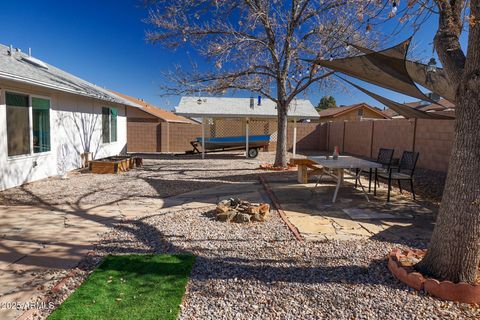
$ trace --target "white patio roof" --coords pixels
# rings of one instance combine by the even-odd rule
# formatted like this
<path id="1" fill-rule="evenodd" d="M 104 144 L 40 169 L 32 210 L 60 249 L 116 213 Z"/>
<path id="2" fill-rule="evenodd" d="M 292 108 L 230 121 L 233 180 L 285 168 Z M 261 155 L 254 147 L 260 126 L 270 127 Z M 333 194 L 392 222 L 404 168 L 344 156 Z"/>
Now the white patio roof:
<path id="1" fill-rule="evenodd" d="M 254 99 L 252 107 L 250 98 L 235 98 L 213 97 L 182 97 L 175 111 L 176 114 L 189 117 L 235 118 L 276 118 L 277 114 L 276 103 L 269 99 L 262 99 L 261 105 L 257 105 L 257 99 Z M 298 119 L 315 119 L 320 117 L 310 101 L 301 99 L 295 99 L 290 105 L 288 112 L 288 117 Z"/>

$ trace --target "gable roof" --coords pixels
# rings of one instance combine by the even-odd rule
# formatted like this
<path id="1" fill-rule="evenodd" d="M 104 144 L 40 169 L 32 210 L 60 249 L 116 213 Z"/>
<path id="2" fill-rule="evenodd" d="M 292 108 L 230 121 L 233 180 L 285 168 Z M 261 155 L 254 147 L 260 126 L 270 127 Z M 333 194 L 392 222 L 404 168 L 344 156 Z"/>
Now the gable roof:
<path id="1" fill-rule="evenodd" d="M 141 109 L 146 112 L 166 122 L 187 123 L 192 123 L 193 121 L 184 117 L 176 115 L 172 112 L 159 108 L 142 100 L 120 93 L 110 90 L 114 94 L 134 103 L 141 106 Z"/>
<path id="2" fill-rule="evenodd" d="M 106 101 L 136 107 L 140 107 L 132 102 L 117 96 L 109 91 L 77 77 L 40 60 L 32 57 L 14 48 L 10 55 L 10 48 L 0 44 L 0 79 L 4 79 L 56 90 L 73 94 L 89 97 Z"/>
<path id="3" fill-rule="evenodd" d="M 414 109 L 423 111 L 428 112 L 433 112 L 439 114 L 445 115 L 451 117 L 455 117 L 455 104 L 445 99 L 441 98 L 438 102 L 442 105 L 433 104 L 428 102 L 420 101 L 409 102 L 403 104 Z M 383 111 L 384 114 L 390 115 L 390 117 L 396 117 L 401 115 L 389 108 Z"/>
<path id="4" fill-rule="evenodd" d="M 277 118 L 277 112 L 276 103 L 269 99 L 262 99 L 261 105 L 257 105 L 256 98 L 252 108 L 250 98 L 205 97 L 182 97 L 176 110 L 177 114 L 193 117 L 236 117 Z M 312 104 L 309 100 L 297 99 L 290 104 L 288 112 L 288 117 L 294 117 L 298 119 L 315 119 L 319 117 L 317 112 Z"/>
<path id="5" fill-rule="evenodd" d="M 390 118 L 386 114 L 382 113 L 382 111 L 365 103 L 360 103 L 352 105 L 330 108 L 323 110 L 319 112 L 320 118 L 325 117 L 332 117 L 334 118 L 342 115 L 349 112 L 362 108 L 366 108 L 384 118 Z"/>

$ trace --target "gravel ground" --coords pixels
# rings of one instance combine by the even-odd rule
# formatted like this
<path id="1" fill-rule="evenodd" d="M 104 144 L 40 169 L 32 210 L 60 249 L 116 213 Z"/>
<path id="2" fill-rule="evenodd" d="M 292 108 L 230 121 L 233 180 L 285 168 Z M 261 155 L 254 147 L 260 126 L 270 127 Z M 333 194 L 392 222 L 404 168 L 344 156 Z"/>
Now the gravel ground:
<path id="1" fill-rule="evenodd" d="M 398 244 L 369 240 L 314 242 L 297 242 L 276 213 L 269 222 L 244 225 L 222 223 L 213 219 L 212 207 L 178 211 L 165 210 L 148 217 L 123 221 L 106 233 L 94 252 L 83 261 L 78 274 L 67 282 L 67 287 L 50 296 L 57 302 L 64 300 L 83 280 L 107 253 L 165 253 L 190 252 L 198 257 L 192 273 L 180 315 L 180 319 L 480 319 L 480 310 L 463 305 L 441 301 L 410 290 L 392 277 L 386 268 L 386 253 Z M 43 202 L 54 204 L 72 203 L 99 204 L 127 198 L 134 200 L 149 197 L 164 197 L 227 183 L 256 180 L 259 173 L 258 165 L 273 161 L 273 153 L 263 153 L 255 160 L 242 160 L 241 154 L 208 155 L 213 161 L 201 161 L 196 157 L 183 156 L 179 157 L 165 156 L 145 161 L 143 168 L 119 175 L 96 175 L 88 173 L 72 173 L 69 180 L 48 179 L 5 191 L 0 193 L 0 204 L 36 204 Z M 442 183 L 430 174 L 419 173 L 417 192 L 428 195 L 432 183 Z M 412 242 L 406 244 L 418 248 L 425 247 L 425 243 Z M 270 175 L 296 173 L 265 173 Z"/>
<path id="2" fill-rule="evenodd" d="M 397 244 L 369 240 L 355 241 L 301 242 L 296 241 L 280 219 L 274 214 L 269 222 L 244 225 L 225 223 L 214 220 L 213 207 L 185 211 L 165 212 L 138 220 L 126 221 L 105 235 L 104 239 L 95 249 L 99 256 L 111 253 L 169 253 L 186 252 L 194 254 L 198 257 L 192 273 L 179 319 L 479 319 L 480 309 L 448 302 L 443 302 L 410 290 L 392 277 L 386 267 L 386 253 Z M 412 242 L 410 246 L 423 247 L 424 243 Z"/>
<path id="3" fill-rule="evenodd" d="M 71 172 L 68 180 L 62 180 L 58 178 L 50 178 L 0 192 L 0 205 L 13 205 L 47 203 L 51 205 L 72 204 L 102 204 L 109 203 L 124 199 L 136 200 L 147 197 L 158 197 L 162 198 L 200 189 L 212 187 L 221 184 L 257 180 L 257 175 L 263 171 L 258 170 L 259 164 L 272 163 L 274 159 L 274 153 L 260 153 L 256 159 L 246 160 L 242 153 L 224 153 L 220 154 L 209 154 L 207 161 L 201 161 L 198 155 L 189 156 L 185 155 L 176 156 L 168 155 L 161 155 L 151 159 L 145 159 L 143 168 L 135 169 L 123 174 L 113 175 L 109 174 L 103 175 L 77 171 Z M 416 192 L 424 199 L 437 206 L 440 202 L 446 175 L 443 173 L 417 169 L 416 176 Z M 408 186 L 404 184 L 404 189 L 409 190 Z M 270 176 L 278 173 L 268 172 Z M 397 189 L 395 183 L 393 189 Z"/>
<path id="4" fill-rule="evenodd" d="M 145 159 L 143 167 L 120 174 L 93 174 L 89 172 L 82 173 L 78 171 L 70 172 L 68 180 L 62 180 L 56 177 L 42 180 L 0 192 L 0 204 L 9 205 L 47 203 L 51 205 L 72 204 L 102 204 L 125 199 L 135 200 L 147 197 L 158 197 L 163 198 L 191 191 L 216 186 L 220 184 L 257 180 L 257 174 L 262 171 L 257 169 L 260 164 L 274 161 L 274 153 L 260 153 L 257 158 L 246 160 L 242 153 L 224 153 L 208 155 L 208 160 L 202 161 L 198 155 L 190 156 L 184 155 L 178 156 L 168 155 L 158 156 L 154 159 Z"/>

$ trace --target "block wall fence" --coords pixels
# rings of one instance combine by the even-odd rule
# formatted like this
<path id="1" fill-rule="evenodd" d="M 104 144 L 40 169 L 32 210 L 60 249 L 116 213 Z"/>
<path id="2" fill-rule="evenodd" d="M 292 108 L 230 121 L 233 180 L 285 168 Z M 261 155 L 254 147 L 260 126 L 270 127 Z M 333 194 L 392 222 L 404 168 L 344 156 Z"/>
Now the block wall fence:
<path id="1" fill-rule="evenodd" d="M 419 161 L 417 165 L 422 168 L 438 171 L 446 172 L 448 169 L 448 164 L 453 140 L 454 130 L 454 120 L 436 120 L 416 119 L 412 120 L 400 119 L 394 120 L 382 120 L 346 122 L 330 122 L 328 125 L 327 150 L 331 152 L 335 146 L 338 146 L 341 152 L 371 158 L 376 158 L 379 148 L 395 148 L 395 157 L 400 157 L 403 151 L 415 151 L 420 153 Z"/>
<path id="2" fill-rule="evenodd" d="M 308 151 L 333 151 L 334 146 L 338 146 L 341 152 L 369 158 L 376 158 L 379 148 L 395 148 L 395 157 L 400 157 L 403 151 L 415 151 L 420 153 L 418 166 L 424 168 L 437 171 L 447 171 L 454 131 L 454 120 L 395 119 L 387 120 L 347 121 L 322 123 L 297 123 L 297 152 Z M 181 153 L 191 149 L 189 142 L 201 136 L 201 124 L 194 124 L 140 121 L 135 123 L 129 122 L 128 131 L 128 152 L 160 152 Z M 287 133 L 287 147 L 291 151 L 293 147 L 293 123 L 289 123 Z M 274 151 L 276 147 L 276 141 L 272 141 L 268 147 L 268 151 Z"/>

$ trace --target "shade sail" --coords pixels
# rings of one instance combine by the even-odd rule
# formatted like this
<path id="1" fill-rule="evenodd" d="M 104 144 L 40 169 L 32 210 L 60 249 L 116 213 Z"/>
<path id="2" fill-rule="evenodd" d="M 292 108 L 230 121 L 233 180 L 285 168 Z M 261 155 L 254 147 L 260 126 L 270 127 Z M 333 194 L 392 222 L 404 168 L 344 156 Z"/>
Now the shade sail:
<path id="1" fill-rule="evenodd" d="M 378 101 L 406 118 L 433 119 L 453 119 L 450 117 L 434 113 L 427 112 L 415 109 L 406 105 L 402 104 L 396 102 L 376 94 L 355 84 L 354 83 L 343 78 L 339 77 L 340 78 L 354 87 L 375 99 Z"/>
<path id="2" fill-rule="evenodd" d="M 426 69 L 427 65 L 417 62 L 411 60 L 405 59 L 405 63 L 408 74 L 413 81 L 446 99 L 454 104 L 455 100 L 455 91 L 451 85 L 449 85 L 448 79 L 445 72 L 442 68 L 437 67 L 436 72 L 431 74 L 427 76 Z M 353 44 L 348 44 L 361 52 L 365 54 L 370 54 L 374 52 L 373 50 L 366 48 Z M 389 52 L 390 49 L 388 49 L 382 52 Z"/>
<path id="3" fill-rule="evenodd" d="M 358 56 L 331 60 L 326 60 L 318 59 L 309 61 L 317 64 L 359 79 L 379 86 L 391 90 L 433 103 L 437 103 L 422 92 L 415 83 L 416 82 L 449 100 L 453 102 L 454 98 L 443 69 L 439 68 L 437 72 L 428 77 L 426 72 L 425 65 L 411 61 L 406 60 L 406 56 L 411 39 L 410 38 L 395 46 L 378 52 L 355 45 L 351 45 L 366 54 Z"/>

